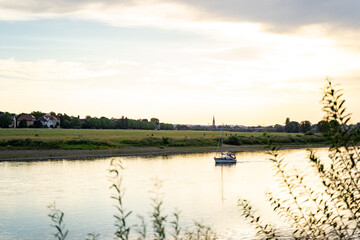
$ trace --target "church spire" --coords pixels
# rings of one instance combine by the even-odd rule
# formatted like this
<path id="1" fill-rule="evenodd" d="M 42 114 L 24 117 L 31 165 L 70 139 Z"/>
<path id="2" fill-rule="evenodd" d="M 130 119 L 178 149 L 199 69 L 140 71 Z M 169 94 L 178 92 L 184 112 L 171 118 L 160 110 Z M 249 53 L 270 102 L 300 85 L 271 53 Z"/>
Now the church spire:
<path id="1" fill-rule="evenodd" d="M 213 118 L 212 125 L 213 127 L 217 126 L 215 124 L 215 118 L 213 114 Z"/>

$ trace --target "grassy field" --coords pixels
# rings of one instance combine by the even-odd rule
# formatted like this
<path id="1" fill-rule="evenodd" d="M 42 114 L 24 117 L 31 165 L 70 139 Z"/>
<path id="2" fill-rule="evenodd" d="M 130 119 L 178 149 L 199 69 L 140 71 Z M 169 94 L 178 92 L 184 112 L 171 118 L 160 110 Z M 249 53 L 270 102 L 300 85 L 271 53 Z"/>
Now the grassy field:
<path id="1" fill-rule="evenodd" d="M 126 130 L 72 129 L 0 129 L 0 149 L 108 149 L 132 147 L 162 147 L 166 146 L 173 147 L 194 147 L 216 146 L 221 133 L 224 139 L 224 143 L 232 145 L 248 145 L 265 144 L 268 138 L 261 133 L 242 133 L 210 131 L 160 131 L 138 130 Z M 273 136 L 276 143 L 285 144 L 304 144 L 309 143 L 316 144 L 324 141 L 320 135 L 314 135 L 308 136 L 303 134 L 275 133 L 268 133 L 268 135 Z"/>
<path id="2" fill-rule="evenodd" d="M 31 139 L 50 140 L 60 140 L 79 139 L 106 140 L 110 141 L 114 140 L 135 139 L 140 139 L 148 137 L 152 134 L 156 137 L 162 137 L 177 138 L 177 139 L 186 137 L 191 138 L 208 138 L 219 137 L 221 133 L 218 131 L 165 131 L 143 130 L 99 129 L 34 129 L 30 128 L 28 129 L 24 128 L 22 129 L 18 128 L 16 129 L 0 129 L 0 140 L 19 139 L 23 139 L 27 138 Z M 251 136 L 255 137 L 264 135 L 263 133 L 249 132 L 244 133 L 242 132 L 222 132 L 223 137 L 233 135 L 249 137 Z M 283 136 L 289 136 L 304 135 L 297 133 L 269 133 L 270 135 Z"/>
<path id="3" fill-rule="evenodd" d="M 41 140 L 62 140 L 85 139 L 104 141 L 115 142 L 122 140 L 137 140 L 149 137 L 153 134 L 153 137 L 157 138 L 166 137 L 179 139 L 187 137 L 188 138 L 201 138 L 199 137 L 209 138 L 218 137 L 221 132 L 191 131 L 163 131 L 143 130 L 99 129 L 30 129 L 0 129 L 0 140 L 19 139 L 25 139 L 25 138 Z"/>

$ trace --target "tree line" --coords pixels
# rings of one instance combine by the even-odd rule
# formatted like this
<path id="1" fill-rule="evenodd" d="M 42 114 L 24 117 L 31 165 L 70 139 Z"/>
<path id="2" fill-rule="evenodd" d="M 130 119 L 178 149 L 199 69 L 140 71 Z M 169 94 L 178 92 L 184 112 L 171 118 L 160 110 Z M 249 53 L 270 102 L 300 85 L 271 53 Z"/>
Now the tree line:
<path id="1" fill-rule="evenodd" d="M 122 116 L 120 119 L 103 117 L 98 118 L 96 117 L 87 116 L 83 119 L 80 119 L 80 117 L 70 116 L 65 113 L 60 113 L 50 112 L 49 114 L 56 117 L 60 120 L 59 126 L 60 128 L 97 129 L 137 129 L 152 130 L 156 129 L 167 130 L 174 130 L 174 125 L 167 123 L 161 123 L 158 118 L 144 119 L 137 119 L 139 120 L 132 119 Z M 6 112 L 0 112 L 0 128 L 6 128 L 13 127 L 13 117 L 17 118 L 22 115 L 28 113 L 22 113 L 17 115 Z M 24 128 L 28 127 L 33 128 L 40 128 L 44 127 L 39 118 L 47 114 L 40 111 L 32 111 L 30 114 L 34 116 L 36 120 L 33 125 L 27 127 L 26 121 L 20 121 L 17 127 L 20 128 Z"/>
<path id="2" fill-rule="evenodd" d="M 196 125 L 192 126 L 179 124 L 174 126 L 173 124 L 165 123 L 160 123 L 159 118 L 143 119 L 129 119 L 123 116 L 119 119 L 102 117 L 98 118 L 96 117 L 86 116 L 86 118 L 82 119 L 78 116 L 76 117 L 67 115 L 66 113 L 62 114 L 60 113 L 50 112 L 50 115 L 58 117 L 60 119 L 59 128 L 72 128 L 95 129 L 143 129 L 145 130 L 158 129 L 159 125 L 161 130 L 183 130 L 206 131 L 218 131 L 249 132 L 276 132 L 299 133 L 304 133 L 311 134 L 315 132 L 321 132 L 322 129 L 329 127 L 329 124 L 335 124 L 322 120 L 316 124 L 312 124 L 310 121 L 306 120 L 299 122 L 295 121 L 291 121 L 287 118 L 284 125 L 276 124 L 277 125 L 262 127 L 264 126 L 231 126 L 227 125 L 221 126 L 210 126 Z M 0 128 L 6 128 L 13 127 L 14 122 L 13 117 L 18 117 L 26 113 L 17 114 L 19 115 L 4 112 L 0 112 Z M 46 114 L 38 110 L 30 113 L 37 119 L 32 126 L 27 126 L 26 121 L 22 121 L 15 127 L 22 128 L 30 127 L 33 128 L 40 128 L 44 127 L 38 119 Z M 360 126 L 360 123 L 356 124 Z"/>

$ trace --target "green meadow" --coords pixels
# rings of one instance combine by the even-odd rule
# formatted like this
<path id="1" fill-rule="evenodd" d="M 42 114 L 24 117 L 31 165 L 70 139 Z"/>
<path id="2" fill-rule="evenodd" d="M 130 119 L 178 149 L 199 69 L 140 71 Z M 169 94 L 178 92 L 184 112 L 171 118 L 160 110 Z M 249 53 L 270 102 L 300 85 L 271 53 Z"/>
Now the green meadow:
<path id="1" fill-rule="evenodd" d="M 0 129 L 0 149 L 110 149 L 134 147 L 201 147 L 216 146 L 220 135 L 224 140 L 224 144 L 233 145 L 265 145 L 268 140 L 268 135 L 272 137 L 274 143 L 286 145 L 314 145 L 324 143 L 323 137 L 318 134 L 307 135 L 299 133 L 292 134 L 288 133 L 259 133 L 250 132 L 250 133 L 229 132 L 211 131 L 160 131 L 138 130 L 82 129 Z"/>

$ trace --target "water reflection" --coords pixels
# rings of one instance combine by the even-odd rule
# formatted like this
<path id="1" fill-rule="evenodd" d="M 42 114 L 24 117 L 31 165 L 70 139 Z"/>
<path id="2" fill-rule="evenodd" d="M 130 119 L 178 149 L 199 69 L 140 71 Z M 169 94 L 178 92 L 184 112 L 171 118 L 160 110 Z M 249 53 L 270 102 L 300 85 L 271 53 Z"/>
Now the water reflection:
<path id="1" fill-rule="evenodd" d="M 151 195 L 149 191 L 153 186 L 152 178 L 157 177 L 163 181 L 164 203 L 165 213 L 169 215 L 176 209 L 181 209 L 181 224 L 186 227 L 192 225 L 193 220 L 202 220 L 205 224 L 209 225 L 224 239 L 251 239 L 253 231 L 243 219 L 236 206 L 238 197 L 249 199 L 258 211 L 268 221 L 277 224 L 279 220 L 265 200 L 264 192 L 277 187 L 268 157 L 264 152 L 238 153 L 239 160 L 237 164 L 227 165 L 214 165 L 213 154 L 196 154 L 169 156 L 162 156 L 149 158 L 139 157 L 127 157 L 119 158 L 122 162 L 125 169 L 122 171 L 123 185 L 126 189 L 124 200 L 125 207 L 134 212 L 129 219 L 129 225 L 139 224 L 137 214 L 144 215 L 150 229 Z M 61 210 L 65 212 L 65 222 L 69 230 L 69 239 L 85 239 L 87 234 L 92 232 L 100 233 L 101 239 L 113 239 L 114 229 L 113 225 L 114 203 L 110 197 L 108 174 L 110 159 L 98 159 L 100 160 L 80 161 L 22 162 L 0 162 L 0 239 L 52 239 L 50 221 L 47 216 L 48 212 L 46 206 L 54 201 Z M 301 167 L 305 160 L 306 150 L 293 150 L 284 152 L 291 160 Z M 133 238 L 138 237 L 133 234 Z"/>
<path id="2" fill-rule="evenodd" d="M 223 168 L 230 168 L 235 166 L 237 164 L 235 163 L 215 163 L 215 167 L 217 167 L 221 169 L 221 201 L 224 206 L 224 172 Z"/>

